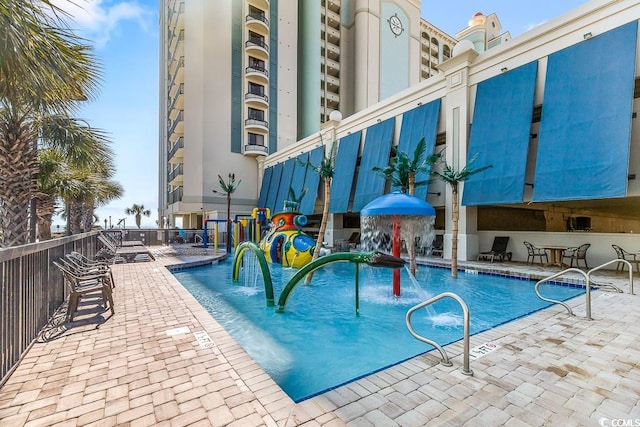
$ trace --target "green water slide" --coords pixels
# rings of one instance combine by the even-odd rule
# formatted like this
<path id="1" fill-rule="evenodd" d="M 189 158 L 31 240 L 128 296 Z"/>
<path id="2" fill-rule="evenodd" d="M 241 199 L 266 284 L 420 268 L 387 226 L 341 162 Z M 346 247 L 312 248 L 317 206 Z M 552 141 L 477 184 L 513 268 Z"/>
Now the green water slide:
<path id="1" fill-rule="evenodd" d="M 337 262 L 351 262 L 355 264 L 356 308 L 356 313 L 358 310 L 358 296 L 359 264 L 365 263 L 371 266 L 393 268 L 401 268 L 406 262 L 400 258 L 378 252 L 340 252 L 323 256 L 301 268 L 289 281 L 280 295 L 276 312 L 280 313 L 284 312 L 286 304 L 289 298 L 291 293 L 301 280 L 308 274 L 326 265 Z"/>
<path id="2" fill-rule="evenodd" d="M 259 263 L 263 278 L 265 289 L 266 306 L 274 306 L 274 294 L 272 280 L 267 261 L 263 252 L 254 242 L 244 242 L 236 248 L 236 252 L 234 260 L 232 277 L 233 281 L 238 281 L 239 273 L 242 262 L 242 257 L 245 251 L 249 250 L 254 253 Z"/>

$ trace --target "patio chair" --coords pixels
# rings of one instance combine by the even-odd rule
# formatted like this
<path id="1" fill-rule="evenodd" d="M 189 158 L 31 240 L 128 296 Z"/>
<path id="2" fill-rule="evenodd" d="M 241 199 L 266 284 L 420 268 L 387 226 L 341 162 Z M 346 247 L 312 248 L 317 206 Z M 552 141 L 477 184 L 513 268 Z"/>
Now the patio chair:
<path id="1" fill-rule="evenodd" d="M 562 257 L 563 263 L 565 258 L 569 259 L 569 266 L 573 267 L 574 260 L 576 264 L 576 267 L 580 268 L 579 262 L 581 259 L 584 263 L 584 268 L 588 269 L 588 266 L 586 258 L 586 253 L 591 244 L 587 243 L 581 245 L 577 247 L 571 247 L 565 250 Z"/>
<path id="2" fill-rule="evenodd" d="M 361 236 L 360 232 L 353 232 L 349 238 L 348 241 L 350 249 L 351 248 L 356 249 L 360 243 L 360 236 Z"/>
<path id="3" fill-rule="evenodd" d="M 62 272 L 69 294 L 69 299 L 67 307 L 66 319 L 67 323 L 73 321 L 74 314 L 78 309 L 79 302 L 81 297 L 87 294 L 100 292 L 105 309 L 110 308 L 112 315 L 115 314 L 111 288 L 110 284 L 105 279 L 105 275 L 78 275 L 73 271 L 63 262 L 59 262 L 53 261 L 53 264 Z"/>
<path id="4" fill-rule="evenodd" d="M 538 257 L 541 264 L 548 264 L 549 262 L 547 253 L 545 249 L 537 247 L 528 241 L 523 241 L 528 253 L 527 264 L 533 264 Z M 544 263 L 543 262 L 543 256 L 545 261 Z"/>
<path id="5" fill-rule="evenodd" d="M 612 246 L 616 253 L 618 259 L 625 260 L 632 264 L 635 264 L 637 272 L 640 273 L 640 257 L 639 259 L 640 254 L 632 253 L 625 250 L 618 245 L 612 244 Z M 624 271 L 626 264 L 621 262 L 617 263 L 616 271 L 621 270 L 619 271 Z"/>
<path id="6" fill-rule="evenodd" d="M 492 262 L 496 259 L 503 261 L 506 259 L 511 261 L 512 257 L 512 252 L 507 252 L 507 248 L 510 237 L 506 236 L 495 236 L 494 239 L 491 250 L 485 252 L 481 252 L 478 254 L 477 261 L 483 260 L 488 260 Z"/>
<path id="7" fill-rule="evenodd" d="M 443 235 L 439 234 L 438 234 L 434 236 L 434 239 L 431 246 L 431 255 L 437 257 L 443 257 Z"/>
<path id="8" fill-rule="evenodd" d="M 75 251 L 65 255 L 69 265 L 73 266 L 78 272 L 86 274 L 108 274 L 111 287 L 114 288 L 115 284 L 112 271 L 108 263 L 103 261 L 96 261 L 92 260 Z"/>

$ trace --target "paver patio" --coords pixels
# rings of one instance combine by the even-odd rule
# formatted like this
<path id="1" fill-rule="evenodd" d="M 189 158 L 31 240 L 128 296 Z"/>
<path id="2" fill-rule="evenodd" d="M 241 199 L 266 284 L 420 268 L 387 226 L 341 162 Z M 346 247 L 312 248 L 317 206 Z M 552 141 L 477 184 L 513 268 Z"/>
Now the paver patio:
<path id="1" fill-rule="evenodd" d="M 179 256 L 170 247 L 155 247 L 156 261 L 114 265 L 116 314 L 87 312 L 68 330 L 62 325 L 47 329 L 0 391 L 0 426 L 158 425 L 247 426 L 501 426 L 604 426 L 640 424 L 640 297 L 628 294 L 627 274 L 608 273 L 601 280 L 619 285 L 626 293 L 593 292 L 591 321 L 584 319 L 584 296 L 569 301 L 577 316 L 571 317 L 561 306 L 554 306 L 472 337 L 471 348 L 490 341 L 499 348 L 471 362 L 474 376 L 462 375 L 462 341 L 445 347 L 455 366 L 441 366 L 437 351 L 423 355 L 296 405 L 177 281 L 164 265 L 196 260 Z M 516 263 L 460 263 L 465 267 L 540 273 L 543 269 Z"/>

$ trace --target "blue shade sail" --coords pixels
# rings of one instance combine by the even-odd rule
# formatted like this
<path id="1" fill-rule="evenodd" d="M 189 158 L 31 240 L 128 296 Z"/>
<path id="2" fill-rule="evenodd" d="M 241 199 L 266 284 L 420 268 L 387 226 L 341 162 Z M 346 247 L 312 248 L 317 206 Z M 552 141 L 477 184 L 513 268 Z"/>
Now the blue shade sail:
<path id="1" fill-rule="evenodd" d="M 266 200 L 265 207 L 269 208 L 272 214 L 274 213 L 274 209 L 276 202 L 277 194 L 280 186 L 280 182 L 282 174 L 284 163 L 279 163 L 273 166 L 273 171 Z"/>
<path id="2" fill-rule="evenodd" d="M 284 210 L 284 200 L 288 199 L 289 191 L 293 174 L 295 163 L 295 159 L 292 158 L 285 161 L 284 164 L 282 174 L 278 191 L 273 212 L 280 212 Z"/>
<path id="3" fill-rule="evenodd" d="M 265 169 L 261 186 L 261 188 L 258 200 L 258 207 L 266 207 L 267 196 L 269 191 L 270 182 L 272 178 L 273 172 L 273 167 L 269 167 Z"/>
<path id="4" fill-rule="evenodd" d="M 347 213 L 350 197 L 360 144 L 362 132 L 359 131 L 340 139 L 334 165 L 334 174 L 331 187 L 330 213 Z"/>
<path id="5" fill-rule="evenodd" d="M 308 173 L 305 164 L 308 159 L 309 153 L 305 152 L 297 156 L 294 162 L 294 167 L 290 187 L 294 192 L 296 197 L 300 198 L 302 192 L 304 188 L 305 180 L 305 175 Z M 289 193 L 287 189 L 286 198 L 287 200 L 289 197 Z"/>
<path id="6" fill-rule="evenodd" d="M 468 161 L 477 154 L 477 158 L 470 169 L 480 168 L 489 165 L 493 167 L 470 177 L 464 185 L 462 204 L 470 206 L 509 203 L 522 203 L 524 196 L 525 178 L 538 63 L 535 61 L 479 83 L 477 87 L 476 97 L 468 151 Z"/>
<path id="7" fill-rule="evenodd" d="M 413 160 L 415 149 L 422 138 L 425 138 L 426 148 L 424 153 L 425 157 L 433 154 L 437 135 L 439 115 L 442 100 L 438 99 L 431 102 L 408 111 L 403 114 L 401 129 L 398 144 L 398 150 L 407 154 Z M 415 188 L 414 195 L 419 198 L 425 200 L 427 196 L 428 189 L 428 185 Z M 416 182 L 430 180 L 429 173 L 421 173 L 416 174 Z"/>
<path id="8" fill-rule="evenodd" d="M 318 188 L 320 181 L 319 173 L 315 170 L 307 170 L 303 188 L 308 188 L 308 192 L 302 199 L 299 211 L 303 214 L 308 215 L 313 214 L 318 192 Z M 325 147 L 321 146 L 316 148 L 307 154 L 310 162 L 314 169 L 319 168 L 325 153 Z"/>
<path id="9" fill-rule="evenodd" d="M 533 194 L 533 201 L 557 201 L 622 197 L 626 196 L 631 130 L 631 123 L 636 55 L 637 20 L 630 23 L 584 41 L 549 56 L 539 137 Z"/>
<path id="10" fill-rule="evenodd" d="M 374 172 L 372 168 L 377 167 L 383 168 L 389 164 L 389 158 L 395 123 L 395 118 L 390 118 L 367 129 L 366 137 L 360 164 L 353 204 L 353 211 L 358 212 L 371 201 L 382 195 L 384 191 L 385 181 L 384 177 Z"/>

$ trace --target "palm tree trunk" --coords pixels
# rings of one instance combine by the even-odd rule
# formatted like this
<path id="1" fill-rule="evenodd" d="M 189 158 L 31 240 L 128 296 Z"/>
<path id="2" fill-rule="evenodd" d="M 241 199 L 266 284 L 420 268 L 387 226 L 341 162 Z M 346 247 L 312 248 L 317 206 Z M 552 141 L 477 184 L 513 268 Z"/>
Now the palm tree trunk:
<path id="1" fill-rule="evenodd" d="M 457 278 L 457 260 L 458 238 L 458 225 L 459 219 L 458 196 L 458 183 L 454 182 L 452 185 L 452 240 L 451 271 L 452 277 Z"/>
<path id="2" fill-rule="evenodd" d="M 20 245 L 28 243 L 28 215 L 31 198 L 37 191 L 36 175 L 38 170 L 38 161 L 36 145 L 37 136 L 28 124 L 20 120 L 9 118 L 1 121 L 2 127 L 0 131 L 0 171 L 2 171 L 3 183 L 0 187 L 0 247 L 7 247 Z"/>
<path id="3" fill-rule="evenodd" d="M 51 227 L 53 214 L 55 213 L 55 199 L 48 195 L 42 194 L 37 197 L 37 208 L 36 215 L 38 226 L 38 239 L 42 241 L 51 239 Z"/>
<path id="4" fill-rule="evenodd" d="M 230 213 L 231 199 L 230 193 L 227 193 L 227 243 L 226 248 L 228 254 L 230 254 L 232 245 L 231 246 L 232 222 L 230 217 Z"/>
<path id="5" fill-rule="evenodd" d="M 138 212 L 135 216 L 135 220 L 137 228 L 140 229 L 141 227 L 141 214 L 139 213 Z"/>
<path id="6" fill-rule="evenodd" d="M 70 203 L 70 212 L 71 218 L 70 216 L 71 222 L 71 234 L 78 234 L 82 232 L 82 207 L 81 203 L 75 201 Z"/>
<path id="7" fill-rule="evenodd" d="M 314 252 L 312 257 L 312 261 L 313 261 L 319 258 L 323 242 L 328 220 L 330 202 L 331 190 L 331 178 L 324 178 L 324 197 L 323 212 Z M 305 279 L 305 284 L 309 284 L 313 277 L 313 273 L 309 273 Z"/>
<path id="8" fill-rule="evenodd" d="M 91 231 L 95 222 L 94 214 L 95 210 L 94 203 L 92 202 L 88 202 L 83 205 L 82 219 L 83 225 L 85 232 Z"/>
<path id="9" fill-rule="evenodd" d="M 407 247 L 410 263 L 410 270 L 411 274 L 415 276 L 417 268 L 416 264 L 415 245 L 415 236 L 411 236 L 414 237 L 413 242 L 407 242 Z M 408 176 L 408 182 L 409 186 L 408 189 L 409 195 L 414 196 L 415 188 L 415 173 L 410 172 Z"/>

